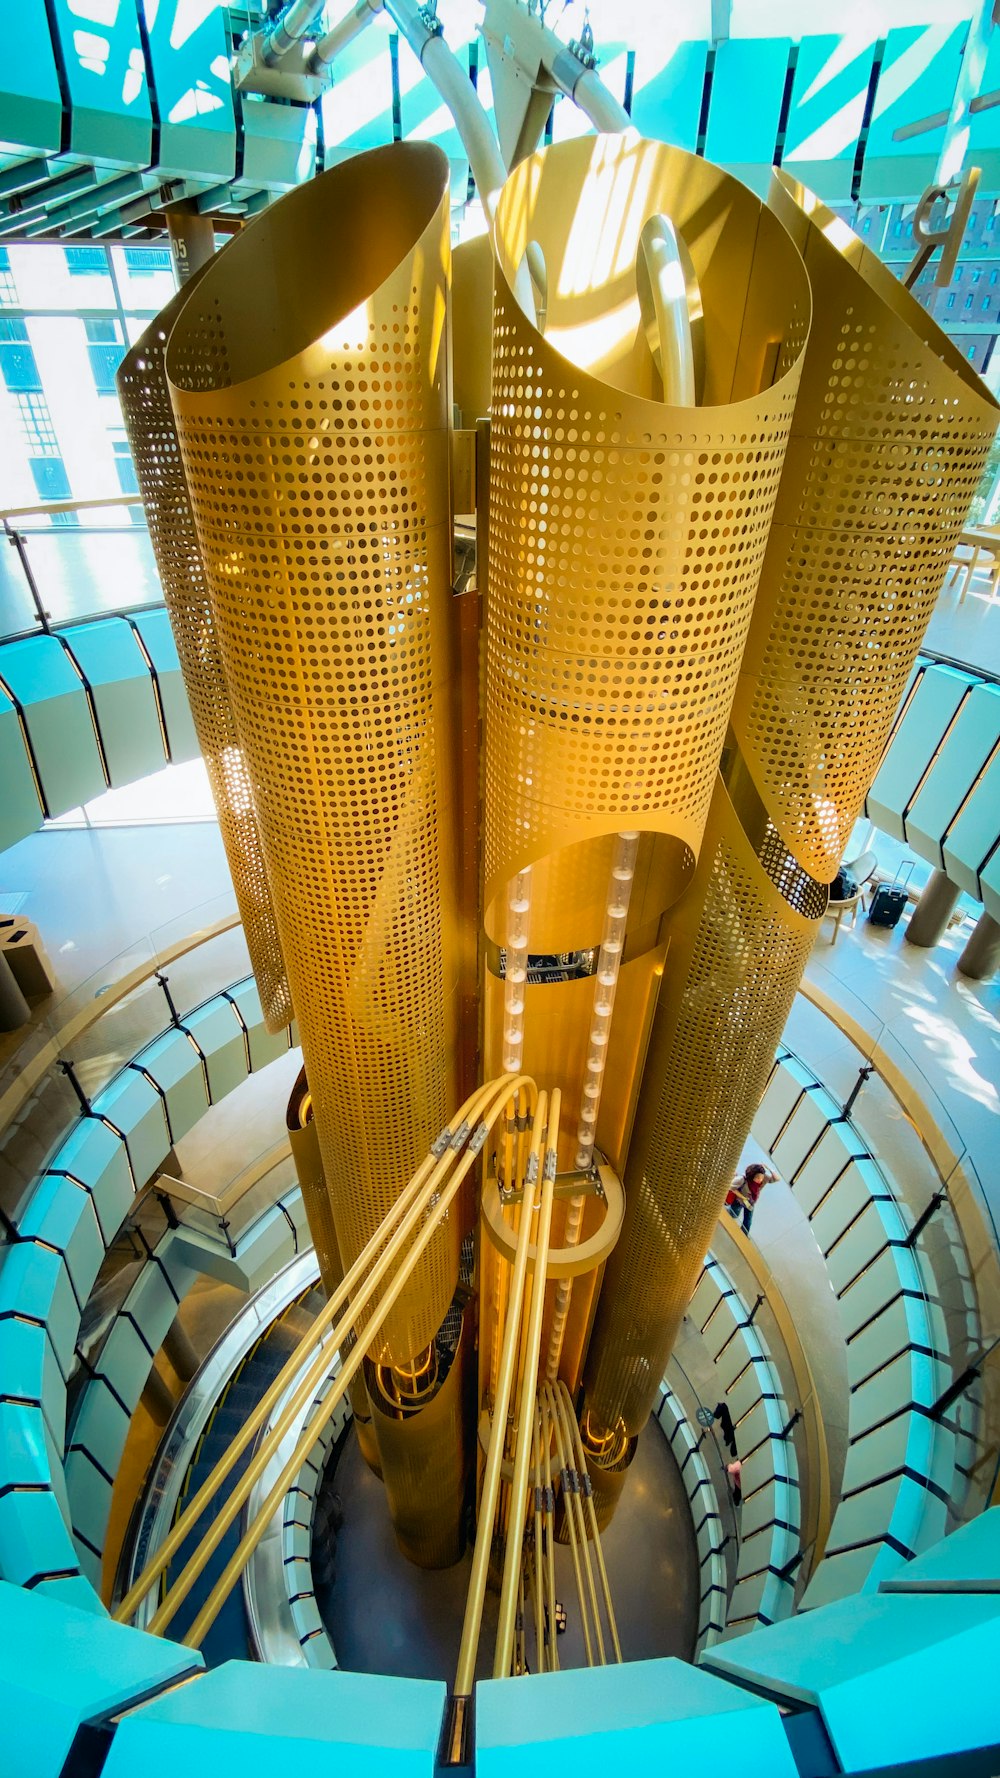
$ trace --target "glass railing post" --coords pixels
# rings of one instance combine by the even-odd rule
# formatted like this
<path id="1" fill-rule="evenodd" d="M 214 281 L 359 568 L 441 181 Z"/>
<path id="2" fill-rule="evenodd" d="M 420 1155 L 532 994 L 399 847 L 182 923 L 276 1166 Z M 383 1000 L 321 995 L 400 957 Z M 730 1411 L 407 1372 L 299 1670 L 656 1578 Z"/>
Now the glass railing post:
<path id="1" fill-rule="evenodd" d="M 26 544 L 23 534 L 12 526 L 8 519 L 4 518 L 3 523 L 4 531 L 8 542 L 16 551 L 35 609 L 36 615 L 44 633 L 50 634 L 49 614 L 45 608 L 30 563 Z"/>

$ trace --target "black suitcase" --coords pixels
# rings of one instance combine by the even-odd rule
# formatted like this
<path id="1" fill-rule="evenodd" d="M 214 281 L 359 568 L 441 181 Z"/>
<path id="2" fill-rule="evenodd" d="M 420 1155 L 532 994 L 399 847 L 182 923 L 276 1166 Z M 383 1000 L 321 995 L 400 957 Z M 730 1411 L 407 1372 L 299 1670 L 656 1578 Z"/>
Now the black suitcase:
<path id="1" fill-rule="evenodd" d="M 879 885 L 872 898 L 868 916 L 868 921 L 877 927 L 891 929 L 896 927 L 908 901 L 906 885 L 914 867 L 915 862 L 911 861 L 900 867 L 892 883 Z"/>

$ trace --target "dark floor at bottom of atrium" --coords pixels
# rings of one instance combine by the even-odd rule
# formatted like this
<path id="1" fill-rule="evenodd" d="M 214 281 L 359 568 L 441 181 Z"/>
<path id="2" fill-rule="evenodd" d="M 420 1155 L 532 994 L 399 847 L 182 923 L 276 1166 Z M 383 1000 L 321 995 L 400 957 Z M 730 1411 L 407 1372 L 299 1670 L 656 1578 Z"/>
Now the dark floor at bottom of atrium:
<path id="1" fill-rule="evenodd" d="M 382 1484 L 365 1465 L 354 1437 L 349 1437 L 333 1475 L 325 1483 L 339 1494 L 343 1512 L 333 1587 L 316 1596 L 342 1669 L 453 1682 L 472 1553 L 447 1570 L 429 1571 L 416 1568 L 401 1555 L 393 1537 Z M 658 1426 L 652 1420 L 641 1437 L 621 1504 L 603 1540 L 624 1658 L 631 1661 L 672 1655 L 690 1660 L 696 1639 L 699 1590 L 698 1560 L 687 1498 L 674 1458 Z M 557 1547 L 557 1590 L 568 1616 L 567 1632 L 559 1638 L 560 1663 L 566 1667 L 586 1664 L 570 1551 Z M 476 1677 L 490 1677 L 497 1610 L 496 1594 L 488 1594 Z M 534 1666 L 533 1634 L 529 1634 L 528 1666 Z"/>

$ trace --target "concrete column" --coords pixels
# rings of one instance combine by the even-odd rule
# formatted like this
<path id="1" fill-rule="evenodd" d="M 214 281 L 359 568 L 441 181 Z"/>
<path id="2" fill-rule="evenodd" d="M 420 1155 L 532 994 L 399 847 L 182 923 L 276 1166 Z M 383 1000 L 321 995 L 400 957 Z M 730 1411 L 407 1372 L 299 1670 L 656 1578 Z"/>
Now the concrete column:
<path id="1" fill-rule="evenodd" d="M 165 210 L 169 241 L 176 276 L 179 286 L 183 286 L 192 275 L 214 255 L 215 249 L 213 225 L 210 218 L 197 212 L 193 205 L 172 205 Z"/>
<path id="2" fill-rule="evenodd" d="M 163 1351 L 181 1380 L 186 1383 L 192 1381 L 200 1366 L 200 1359 L 178 1316 L 174 1321 L 163 1342 Z"/>
<path id="3" fill-rule="evenodd" d="M 961 892 L 960 887 L 953 883 L 942 869 L 936 869 L 922 892 L 904 931 L 904 936 L 908 943 L 927 948 L 934 946 L 942 936 Z"/>
<path id="4" fill-rule="evenodd" d="M 6 956 L 0 950 L 0 1031 L 15 1031 L 26 1023 L 30 1017 L 30 1008 L 16 980 Z"/>
<path id="5" fill-rule="evenodd" d="M 984 910 L 980 917 L 958 961 L 958 970 L 971 979 L 979 980 L 989 977 L 1000 964 L 1000 923 Z"/>

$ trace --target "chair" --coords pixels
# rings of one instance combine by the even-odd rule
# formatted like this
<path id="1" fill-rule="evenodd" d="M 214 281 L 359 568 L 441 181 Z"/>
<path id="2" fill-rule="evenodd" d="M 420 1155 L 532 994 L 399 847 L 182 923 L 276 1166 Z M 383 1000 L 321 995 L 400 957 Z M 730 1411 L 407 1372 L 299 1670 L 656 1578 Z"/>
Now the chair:
<path id="1" fill-rule="evenodd" d="M 825 917 L 830 916 L 833 920 L 833 929 L 830 941 L 831 946 L 835 945 L 841 922 L 846 914 L 850 913 L 852 926 L 856 925 L 857 912 L 859 903 L 864 907 L 861 888 L 859 887 L 851 896 L 842 900 L 829 900 Z"/>
<path id="2" fill-rule="evenodd" d="M 862 909 L 867 910 L 866 892 L 874 882 L 878 868 L 877 854 L 869 847 L 852 859 L 843 859 L 841 868 L 855 879 L 861 898 Z"/>

